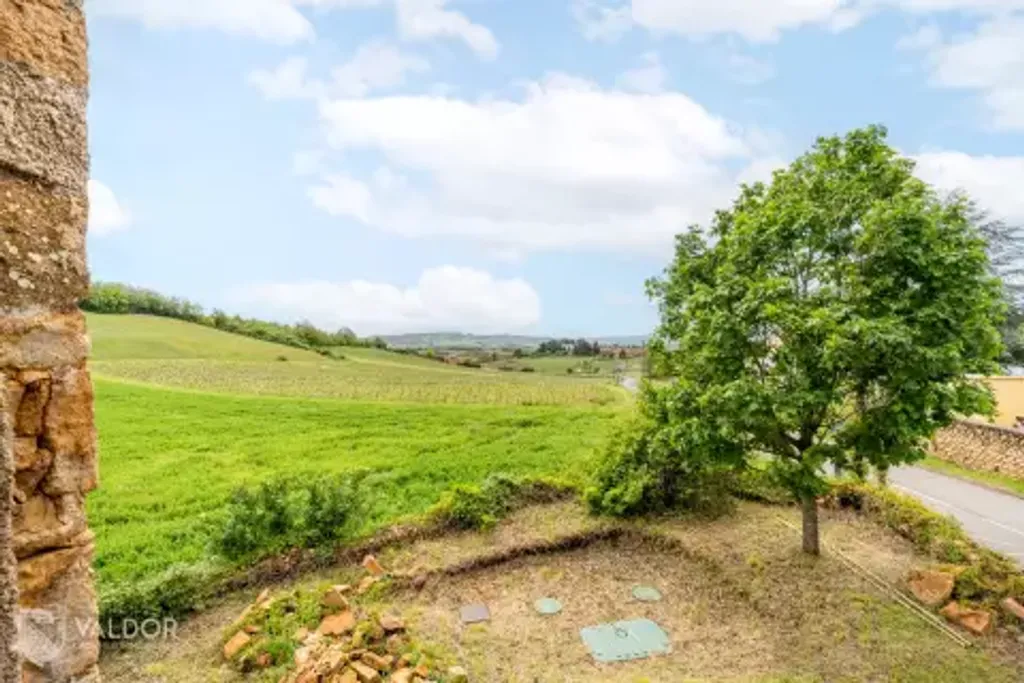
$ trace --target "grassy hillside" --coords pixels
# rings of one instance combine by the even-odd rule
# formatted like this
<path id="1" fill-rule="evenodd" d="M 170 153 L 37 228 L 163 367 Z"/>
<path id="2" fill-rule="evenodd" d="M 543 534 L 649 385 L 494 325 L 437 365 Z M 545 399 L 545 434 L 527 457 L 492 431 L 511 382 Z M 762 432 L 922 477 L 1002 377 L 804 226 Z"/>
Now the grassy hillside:
<path id="1" fill-rule="evenodd" d="M 426 359 L 367 348 L 343 348 L 344 360 L 329 360 L 310 352 L 256 340 L 176 320 L 139 316 L 89 315 L 89 323 L 94 342 L 92 369 L 96 377 L 199 391 L 236 394 L 423 403 L 471 403 L 525 405 L 603 405 L 625 402 L 624 393 L 611 384 L 575 381 L 565 377 L 543 377 L 481 369 L 457 368 Z"/>
<path id="2" fill-rule="evenodd" d="M 406 514 L 423 512 L 451 482 L 480 480 L 495 471 L 580 478 L 593 454 L 620 416 L 620 411 L 557 407 L 512 408 L 497 406 L 386 405 L 351 402 L 219 396 L 155 389 L 97 380 L 97 420 L 102 446 L 102 487 L 89 498 L 89 518 L 98 537 L 97 569 L 102 583 L 153 575 L 175 562 L 194 562 L 205 556 L 209 529 L 217 527 L 217 514 L 233 490 L 281 474 L 297 475 L 370 469 L 378 474 L 373 485 L 373 507 L 363 524 L 367 530 Z"/>
<path id="3" fill-rule="evenodd" d="M 452 482 L 476 482 L 495 472 L 583 479 L 590 460 L 622 417 L 630 398 L 610 383 L 452 367 L 429 360 L 368 348 L 344 348 L 345 360 L 328 360 L 316 354 L 170 319 L 141 316 L 89 315 L 101 453 L 101 488 L 88 499 L 90 519 L 97 536 L 96 568 L 104 595 L 120 583 L 155 577 L 172 565 L 198 563 L 210 557 L 210 541 L 220 527 L 222 511 L 233 490 L 283 475 L 308 475 L 362 470 L 372 472 L 372 506 L 361 523 L 365 532 L 427 509 Z"/>
<path id="4" fill-rule="evenodd" d="M 150 316 L 86 314 L 87 324 L 92 343 L 92 359 L 102 361 L 112 361 L 130 359 L 202 359 L 272 361 L 280 355 L 295 360 L 321 360 L 316 353 L 254 339 L 175 319 Z"/>

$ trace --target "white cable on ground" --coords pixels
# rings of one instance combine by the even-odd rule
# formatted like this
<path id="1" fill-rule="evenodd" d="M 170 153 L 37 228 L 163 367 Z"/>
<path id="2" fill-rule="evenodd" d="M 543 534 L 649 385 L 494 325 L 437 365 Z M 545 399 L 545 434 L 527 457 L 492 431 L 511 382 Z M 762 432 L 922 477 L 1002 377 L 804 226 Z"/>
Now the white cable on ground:
<path id="1" fill-rule="evenodd" d="M 962 647 L 972 647 L 973 643 L 960 634 L 938 617 L 904 594 L 886 581 L 858 563 L 837 548 L 829 544 L 822 543 L 822 547 L 836 556 L 848 568 L 873 584 L 932 627 L 937 629 Z M 802 533 L 798 527 L 782 517 L 777 515 L 775 519 L 798 534 Z"/>

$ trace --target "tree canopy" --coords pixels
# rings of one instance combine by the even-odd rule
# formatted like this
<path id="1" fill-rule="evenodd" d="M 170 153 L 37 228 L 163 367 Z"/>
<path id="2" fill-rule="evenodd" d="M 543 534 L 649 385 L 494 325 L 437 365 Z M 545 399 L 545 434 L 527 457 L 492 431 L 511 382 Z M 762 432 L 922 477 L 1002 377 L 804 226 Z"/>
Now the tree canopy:
<path id="1" fill-rule="evenodd" d="M 998 328 L 1005 310 L 1000 280 L 992 274 L 983 234 L 971 218 L 972 204 L 962 195 L 943 197 L 913 175 L 914 165 L 886 143 L 886 129 L 871 126 L 841 137 L 820 138 L 810 151 L 765 182 L 743 187 L 732 207 L 717 213 L 708 231 L 694 227 L 677 237 L 675 258 L 663 276 L 648 283 L 649 294 L 659 304 L 661 319 L 652 347 L 674 379 L 669 386 L 647 388 L 643 400 L 650 441 L 676 449 L 676 458 L 722 463 L 766 461 L 773 476 L 804 503 L 804 550 L 818 552 L 816 496 L 822 492 L 828 464 L 861 472 L 913 461 L 923 456 L 929 436 L 959 415 L 985 414 L 992 411 L 992 397 L 984 384 L 970 376 L 996 372 L 1002 347 Z M 617 470 L 625 480 L 644 469 L 640 466 Z"/>

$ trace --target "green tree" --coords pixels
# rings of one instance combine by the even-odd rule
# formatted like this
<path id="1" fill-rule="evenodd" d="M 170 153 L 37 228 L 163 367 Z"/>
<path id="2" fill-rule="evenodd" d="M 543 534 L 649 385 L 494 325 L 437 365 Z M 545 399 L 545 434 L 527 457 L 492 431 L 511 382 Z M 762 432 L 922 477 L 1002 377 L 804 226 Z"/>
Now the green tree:
<path id="1" fill-rule="evenodd" d="M 712 443 L 723 457 L 765 458 L 773 476 L 803 503 L 803 550 L 819 553 L 816 497 L 824 491 L 828 465 L 864 472 L 919 460 L 934 432 L 960 415 L 992 413 L 992 398 L 986 387 L 969 375 L 994 373 L 1002 349 L 998 329 L 1004 314 L 1001 284 L 991 271 L 984 237 L 971 218 L 972 207 L 964 196 L 942 197 L 913 175 L 914 164 L 887 145 L 885 128 L 871 126 L 840 137 L 824 138 L 788 168 L 775 173 L 770 183 L 744 186 L 731 209 L 718 212 L 707 234 L 694 227 L 678 237 L 675 258 L 663 278 L 648 282 L 649 292 L 660 306 L 661 323 L 652 346 L 676 381 L 669 387 L 647 389 L 645 412 L 673 444 Z"/>

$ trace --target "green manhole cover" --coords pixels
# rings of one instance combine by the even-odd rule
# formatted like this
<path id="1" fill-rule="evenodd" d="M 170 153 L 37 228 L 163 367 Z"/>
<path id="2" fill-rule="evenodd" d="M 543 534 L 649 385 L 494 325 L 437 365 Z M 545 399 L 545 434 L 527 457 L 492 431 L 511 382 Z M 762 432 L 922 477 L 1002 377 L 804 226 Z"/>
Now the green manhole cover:
<path id="1" fill-rule="evenodd" d="M 641 619 L 599 625 L 581 629 L 580 634 L 589 651 L 596 661 L 605 663 L 625 661 L 645 658 L 658 654 L 665 654 L 671 652 L 671 644 L 667 635 L 653 620 Z"/>
<path id="2" fill-rule="evenodd" d="M 562 604 L 557 599 L 549 598 L 543 598 L 538 600 L 533 604 L 537 612 L 542 615 L 555 615 L 562 611 Z"/>
<path id="3" fill-rule="evenodd" d="M 635 586 L 632 591 L 633 597 L 637 600 L 644 602 L 656 602 L 662 599 L 661 593 L 655 588 L 648 586 Z"/>

